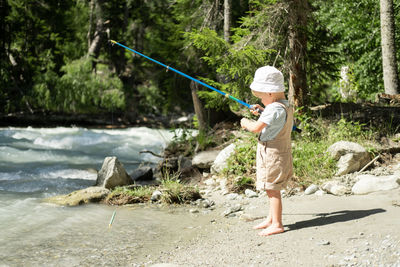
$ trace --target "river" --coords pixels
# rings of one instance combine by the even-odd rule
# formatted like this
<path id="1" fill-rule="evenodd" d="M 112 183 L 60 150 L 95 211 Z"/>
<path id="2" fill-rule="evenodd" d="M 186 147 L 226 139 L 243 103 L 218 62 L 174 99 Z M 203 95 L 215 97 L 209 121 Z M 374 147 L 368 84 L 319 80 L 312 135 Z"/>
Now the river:
<path id="1" fill-rule="evenodd" d="M 115 207 L 103 205 L 88 205 L 76 207 L 62 207 L 43 203 L 43 198 L 66 193 L 94 185 L 97 176 L 95 170 L 99 170 L 105 157 L 116 155 L 129 174 L 142 163 L 153 166 L 160 160 L 149 153 L 138 153 L 143 150 L 150 150 L 158 154 L 176 134 L 168 130 L 151 129 L 143 127 L 123 129 L 51 128 L 0 128 L 0 266 L 135 266 L 140 262 L 152 261 L 165 249 L 169 249 L 186 239 L 190 239 L 195 232 L 193 225 L 201 219 L 187 213 L 183 208 L 162 208 L 156 205 L 137 205 L 126 207 Z M 108 227 L 112 215 L 115 210 L 116 214 L 112 227 Z"/>

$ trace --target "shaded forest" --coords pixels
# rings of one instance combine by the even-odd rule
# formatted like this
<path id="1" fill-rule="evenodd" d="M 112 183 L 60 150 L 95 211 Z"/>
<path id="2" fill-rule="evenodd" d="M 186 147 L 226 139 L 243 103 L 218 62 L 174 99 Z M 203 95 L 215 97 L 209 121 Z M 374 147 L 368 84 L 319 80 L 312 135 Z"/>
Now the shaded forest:
<path id="1" fill-rule="evenodd" d="M 4 0 L 0 2 L 1 11 L 0 78 L 0 114 L 21 113 L 27 116 L 38 113 L 54 113 L 75 116 L 79 114 L 99 115 L 105 113 L 123 114 L 128 122 L 143 114 L 164 115 L 173 112 L 193 112 L 193 89 L 206 109 L 213 109 L 238 112 L 242 107 L 201 86 L 194 88 L 188 80 L 124 49 L 111 45 L 110 40 L 115 40 L 144 54 L 203 81 L 248 103 L 256 102 L 249 89 L 255 70 L 263 65 L 274 65 L 284 73 L 290 100 L 299 108 L 335 102 L 357 102 L 374 101 L 376 93 L 398 94 L 398 62 L 400 55 L 394 44 L 400 44 L 400 1 L 382 0 L 378 3 L 372 0 L 345 1 L 303 0 L 170 0 L 163 1 L 131 0 L 116 1 L 94 0 L 48 1 Z"/>

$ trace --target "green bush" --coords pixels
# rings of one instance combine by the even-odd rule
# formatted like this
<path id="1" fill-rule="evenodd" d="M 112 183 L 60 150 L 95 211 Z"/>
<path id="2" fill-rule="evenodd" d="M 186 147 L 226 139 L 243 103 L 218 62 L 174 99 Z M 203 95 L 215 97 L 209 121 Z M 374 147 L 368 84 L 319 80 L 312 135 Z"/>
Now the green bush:
<path id="1" fill-rule="evenodd" d="M 228 160 L 228 167 L 224 171 L 227 175 L 232 174 L 240 176 L 250 176 L 255 174 L 255 170 L 254 170 L 256 154 L 257 140 L 256 136 L 253 134 L 247 134 L 243 140 L 236 142 L 236 146 L 235 151 Z"/>
<path id="2" fill-rule="evenodd" d="M 97 73 L 93 73 L 92 68 L 92 60 L 85 57 L 78 60 L 73 61 L 61 68 L 64 73 L 60 78 L 51 70 L 46 72 L 41 79 L 35 84 L 34 89 L 39 107 L 45 108 L 53 111 L 72 112 L 92 112 L 104 110 L 111 111 L 117 109 L 123 109 L 125 104 L 125 98 L 123 93 L 121 80 L 117 77 L 113 76 L 106 66 L 97 63 Z"/>
<path id="3" fill-rule="evenodd" d="M 321 183 L 321 181 L 331 178 L 336 171 L 336 161 L 327 153 L 327 149 L 333 144 L 338 141 L 343 140 L 356 142 L 362 145 L 369 151 L 375 150 L 371 145 L 371 141 L 377 133 L 358 122 L 351 122 L 344 119 L 339 120 L 337 123 L 324 121 L 320 118 L 312 118 L 303 113 L 298 120 L 302 122 L 301 126 L 302 134 L 292 132 L 292 148 L 294 172 L 295 176 L 293 180 L 298 186 L 306 187 L 312 183 Z M 256 135 L 247 133 L 241 139 L 236 142 L 237 147 L 234 154 L 228 160 L 228 166 L 223 173 L 228 176 L 232 184 L 232 189 L 243 188 L 243 184 L 249 185 L 248 178 L 255 180 L 256 175 L 255 170 L 255 163 L 257 140 Z"/>

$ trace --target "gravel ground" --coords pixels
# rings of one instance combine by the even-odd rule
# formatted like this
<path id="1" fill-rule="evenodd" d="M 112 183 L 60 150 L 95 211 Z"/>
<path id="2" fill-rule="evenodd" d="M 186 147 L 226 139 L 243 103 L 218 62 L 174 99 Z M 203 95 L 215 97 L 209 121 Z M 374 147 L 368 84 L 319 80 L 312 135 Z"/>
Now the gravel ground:
<path id="1" fill-rule="evenodd" d="M 396 189 L 358 196 L 352 195 L 339 197 L 327 194 L 322 196 L 310 195 L 297 195 L 283 199 L 283 218 L 286 231 L 281 234 L 268 237 L 261 237 L 257 235 L 257 230 L 253 230 L 252 226 L 258 223 L 261 217 L 267 215 L 268 203 L 267 197 L 263 196 L 255 198 L 239 197 L 233 200 L 217 191 L 211 193 L 210 198 L 216 203 L 213 209 L 188 209 L 188 216 L 210 217 L 205 223 L 193 225 L 197 232 L 192 239 L 176 244 L 169 249 L 158 251 L 144 261 L 133 263 L 132 266 L 400 266 L 400 189 Z M 234 213 L 229 216 L 222 215 L 228 208 L 237 205 L 241 205 L 241 211 Z"/>

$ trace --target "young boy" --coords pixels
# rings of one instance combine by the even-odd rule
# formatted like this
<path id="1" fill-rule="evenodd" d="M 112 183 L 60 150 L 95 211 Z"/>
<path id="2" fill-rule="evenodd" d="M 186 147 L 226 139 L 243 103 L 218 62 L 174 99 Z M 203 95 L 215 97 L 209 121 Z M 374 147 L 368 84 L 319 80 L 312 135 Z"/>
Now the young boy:
<path id="1" fill-rule="evenodd" d="M 265 108 L 257 104 L 252 112 L 257 115 L 259 110 L 262 113 L 257 121 L 250 120 L 246 118 L 242 118 L 241 123 L 241 127 L 255 133 L 259 133 L 256 158 L 257 176 L 256 186 L 258 190 L 266 190 L 270 203 L 270 208 L 268 217 L 253 229 L 263 229 L 258 235 L 265 236 L 284 232 L 284 228 L 282 222 L 282 202 L 280 190 L 284 188 L 289 180 L 293 175 L 293 166 L 291 146 L 291 132 L 293 124 L 293 110 L 286 98 L 284 92 L 284 82 L 282 72 L 271 66 L 265 66 L 256 70 L 253 82 L 250 86 L 253 94 L 260 99 Z"/>

